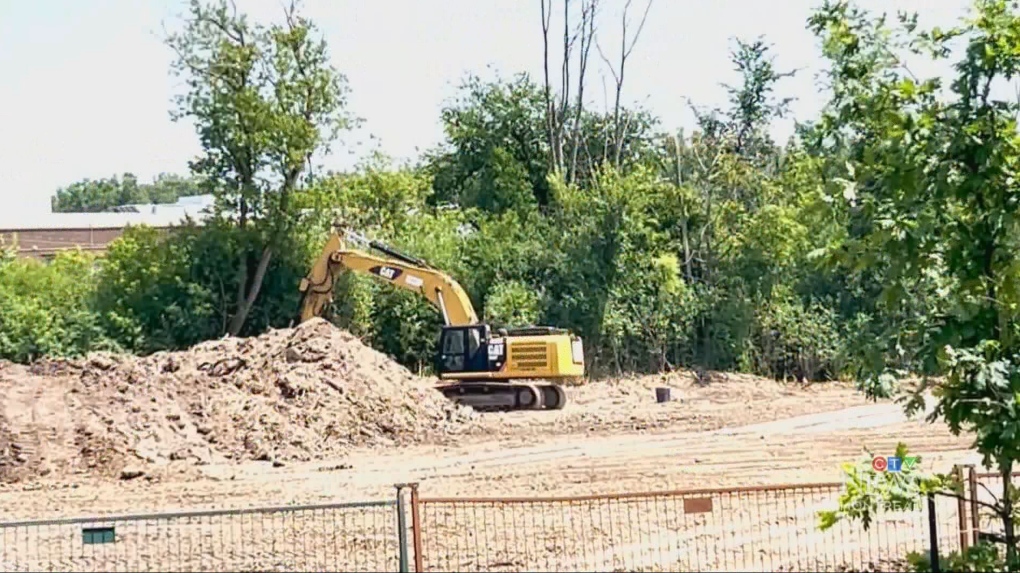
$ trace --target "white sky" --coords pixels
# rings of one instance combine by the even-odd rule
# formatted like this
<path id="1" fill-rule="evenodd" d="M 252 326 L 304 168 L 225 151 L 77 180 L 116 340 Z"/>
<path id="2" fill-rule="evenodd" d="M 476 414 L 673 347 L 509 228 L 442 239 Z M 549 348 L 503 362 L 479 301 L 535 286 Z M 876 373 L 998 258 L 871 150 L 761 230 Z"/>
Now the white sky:
<path id="1" fill-rule="evenodd" d="M 161 172 L 186 173 L 188 160 L 198 152 L 197 139 L 189 125 L 172 123 L 168 116 L 176 80 L 169 76 L 170 52 L 160 41 L 161 25 L 186 9 L 186 0 L 0 0 L 0 213 L 49 211 L 49 198 L 57 188 L 86 177 L 99 178 L 131 171 L 146 181 Z M 347 167 L 368 150 L 368 133 L 378 137 L 383 151 L 398 157 L 411 157 L 440 141 L 439 110 L 467 71 L 485 73 L 488 65 L 506 75 L 524 70 L 541 79 L 542 51 L 539 0 L 305 0 L 305 13 L 317 22 L 328 40 L 335 65 L 350 78 L 350 110 L 365 119 L 364 133 L 347 137 L 347 148 L 338 148 L 325 164 L 330 168 Z M 783 94 L 799 98 L 793 108 L 796 118 L 809 118 L 823 103 L 813 80 L 821 65 L 815 40 L 805 29 L 806 19 L 817 2 L 808 0 L 655 0 L 641 38 L 628 64 L 625 100 L 642 102 L 672 127 L 692 125 L 686 98 L 703 105 L 722 105 L 726 95 L 719 83 L 736 81 L 727 56 L 732 37 L 752 38 L 761 35 L 774 44 L 779 68 L 805 68 L 782 86 Z M 967 7 L 965 0 L 859 0 L 869 10 L 922 10 L 923 22 L 952 23 Z M 609 52 L 619 43 L 619 15 L 625 0 L 603 0 L 602 39 Z M 281 15 L 281 0 L 236 0 L 240 9 L 263 21 Z M 633 20 L 639 19 L 644 0 L 633 0 Z M 590 91 L 597 106 L 602 104 L 601 87 Z M 789 135 L 790 125 L 777 126 L 777 136 Z M 593 49 L 592 63 L 600 63 Z"/>

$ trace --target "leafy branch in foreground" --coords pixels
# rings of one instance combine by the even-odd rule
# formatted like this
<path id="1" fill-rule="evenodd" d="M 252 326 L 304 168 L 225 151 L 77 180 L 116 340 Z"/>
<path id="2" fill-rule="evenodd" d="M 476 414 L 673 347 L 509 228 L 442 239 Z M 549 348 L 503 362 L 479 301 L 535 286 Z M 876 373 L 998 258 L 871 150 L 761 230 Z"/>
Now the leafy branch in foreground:
<path id="1" fill-rule="evenodd" d="M 860 521 L 865 530 L 869 529 L 878 511 L 908 511 L 920 509 L 922 501 L 927 494 L 934 493 L 953 495 L 958 491 L 962 492 L 961 485 L 952 475 L 926 474 L 920 469 L 922 460 L 918 455 L 913 466 L 904 466 L 899 472 L 877 471 L 872 466 L 874 454 L 866 449 L 866 455 L 856 462 L 842 465 L 846 480 L 837 509 L 819 511 L 820 530 L 827 530 L 843 519 Z M 908 458 L 908 447 L 899 442 L 894 455 L 902 459 Z"/>
<path id="2" fill-rule="evenodd" d="M 904 465 L 900 472 L 877 471 L 872 467 L 873 453 L 865 449 L 866 453 L 858 462 L 844 464 L 843 469 L 846 480 L 844 490 L 839 498 L 837 509 L 818 511 L 819 529 L 825 532 L 841 521 L 859 521 L 865 531 L 869 530 L 878 513 L 920 511 L 929 494 L 972 502 L 964 492 L 964 483 L 957 474 L 926 473 L 921 467 L 921 458 L 916 455 L 914 465 Z M 1003 559 L 994 545 L 983 540 L 961 552 L 953 552 L 945 556 L 942 569 L 952 571 L 1016 571 L 1020 563 L 1014 556 L 1015 548 Z M 981 500 L 972 500 L 980 507 L 990 510 L 1005 523 L 1007 518 L 1016 519 L 1016 507 L 1010 508 L 983 484 L 979 484 L 996 500 L 991 503 Z M 905 556 L 912 569 L 918 573 L 931 571 L 930 555 L 913 552 Z M 898 458 L 907 459 L 909 453 L 906 444 L 898 443 L 895 454 Z"/>
<path id="3" fill-rule="evenodd" d="M 887 314 L 890 336 L 878 338 L 880 344 L 888 343 L 865 374 L 867 393 L 889 398 L 897 389 L 878 374 L 896 371 L 900 339 L 912 338 L 923 363 L 946 375 L 931 391 L 938 402 L 928 421 L 943 420 L 955 435 L 971 432 L 986 467 L 996 466 L 1004 486 L 994 509 L 1002 521 L 1010 570 L 1016 569 L 1015 492 L 1011 485 L 1013 468 L 1020 455 L 1020 259 L 1020 199 L 1015 182 L 1020 175 L 1020 135 L 1016 120 L 1020 105 L 1012 98 L 995 98 L 991 85 L 1016 78 L 1020 70 L 1020 18 L 1017 3 L 1004 0 L 975 0 L 971 16 L 949 31 L 919 31 L 916 16 L 901 15 L 899 30 L 886 27 L 884 18 L 871 19 L 844 1 L 829 1 L 810 20 L 810 26 L 823 41 L 833 93 L 819 126 L 835 173 L 829 202 L 833 216 L 845 222 L 845 233 L 832 252 L 848 268 L 877 274 L 882 282 L 882 312 Z M 896 509 L 894 502 L 910 503 L 893 486 L 899 484 L 919 495 L 931 483 L 916 478 L 901 482 L 885 477 L 875 483 L 850 476 L 846 514 L 869 519 L 873 496 L 879 495 L 887 509 Z M 950 40 L 963 46 L 951 83 L 938 77 L 918 78 L 904 63 L 907 52 L 938 62 L 953 52 Z M 916 291 L 932 289 L 938 293 L 929 308 L 913 308 Z M 908 415 L 924 405 L 920 391 L 907 407 Z M 890 492 L 858 494 L 858 487 Z"/>

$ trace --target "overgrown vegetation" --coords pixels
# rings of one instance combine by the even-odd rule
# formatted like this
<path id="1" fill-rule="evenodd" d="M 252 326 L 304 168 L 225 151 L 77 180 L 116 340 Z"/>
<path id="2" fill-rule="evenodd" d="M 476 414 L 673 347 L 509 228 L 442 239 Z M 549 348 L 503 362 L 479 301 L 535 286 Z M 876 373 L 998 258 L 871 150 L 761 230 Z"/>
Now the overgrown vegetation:
<path id="1" fill-rule="evenodd" d="M 640 50 L 641 25 L 651 4 L 629 6 L 622 52 L 602 56 L 617 79 L 608 109 L 596 109 L 583 91 L 598 46 L 595 19 L 600 0 L 571 0 L 561 23 L 570 33 L 562 47 L 551 29 L 555 2 L 542 2 L 547 69 L 568 71 L 560 77 L 467 77 L 458 96 L 441 113 L 447 139 L 413 165 L 397 165 L 378 155 L 350 172 L 308 177 L 305 167 L 356 121 L 346 106 L 347 79 L 331 66 L 314 26 L 292 4 L 281 23 L 261 26 L 236 13 L 228 3 L 194 1 L 184 25 L 166 38 L 185 84 L 173 112 L 194 122 L 203 150 L 188 178 L 167 178 L 142 187 L 130 176 L 103 182 L 83 181 L 60 191 L 54 201 L 59 210 L 95 211 L 130 202 L 172 200 L 182 188 L 213 193 L 218 208 L 211 223 L 164 236 L 143 228 L 129 231 L 91 271 L 75 279 L 76 297 L 51 307 L 30 290 L 15 290 L 5 301 L 13 318 L 29 312 L 61 314 L 56 319 L 17 321 L 5 317 L 3 337 L 21 340 L 61 340 L 58 346 L 21 342 L 0 347 L 2 357 L 24 360 L 48 353 L 78 353 L 111 344 L 139 353 L 181 347 L 226 333 L 247 334 L 292 323 L 298 310 L 297 281 L 309 266 L 337 213 L 360 230 L 431 261 L 460 279 L 484 317 L 505 324 L 542 323 L 569 327 L 584 336 L 592 374 L 698 367 L 707 370 L 743 370 L 780 378 L 822 379 L 858 375 L 875 354 L 871 338 L 940 304 L 932 288 L 911 298 L 912 309 L 890 309 L 879 286 L 891 271 L 879 263 L 861 269 L 834 264 L 830 253 L 847 244 L 852 214 L 829 195 L 855 151 L 852 141 L 826 136 L 832 118 L 801 127 L 796 138 L 781 146 L 769 137 L 773 121 L 787 113 L 781 80 L 791 74 L 774 61 L 765 39 L 736 40 L 731 57 L 737 82 L 724 109 L 696 109 L 699 127 L 691 134 L 666 130 L 648 110 L 627 108 L 623 69 Z M 338 288 L 333 319 L 412 367 L 430 364 L 439 316 L 424 301 L 359 277 L 347 277 Z M 46 330 L 68 322 L 68 303 L 89 317 L 88 337 Z M 921 339 L 901 340 L 900 369 L 922 370 Z M 62 262 L 49 267 L 7 262 L 59 283 Z M 16 328 L 40 329 L 23 336 Z M 840 63 L 827 43 L 827 56 Z"/>
<path id="2" fill-rule="evenodd" d="M 854 377 L 871 397 L 903 396 L 908 413 L 918 412 L 929 389 L 937 402 L 928 419 L 974 435 L 986 464 L 1009 479 L 1020 455 L 1020 298 L 1018 100 L 997 94 L 1020 70 L 1020 15 L 1016 1 L 976 0 L 970 17 L 949 27 L 920 30 L 914 16 L 901 15 L 895 26 L 844 1 L 826 1 L 805 24 L 819 38 L 828 67 L 828 105 L 783 145 L 770 139 L 770 127 L 787 112 L 782 70 L 764 39 L 737 40 L 731 55 L 737 82 L 724 109 L 697 109 L 694 132 L 672 131 L 647 110 L 626 107 L 624 73 L 652 4 L 627 5 L 620 53 L 603 54 L 594 21 L 602 0 L 541 1 L 545 76 L 467 77 L 457 98 L 442 110 L 445 141 L 408 166 L 375 155 L 351 172 L 309 177 L 305 168 L 356 121 L 346 105 L 347 79 L 329 65 L 326 46 L 293 5 L 280 25 L 256 26 L 222 2 L 193 1 L 185 27 L 167 38 L 186 86 L 173 111 L 194 121 L 203 151 L 188 178 L 164 178 L 142 187 L 131 178 L 79 183 L 57 192 L 56 210 L 95 211 L 142 200 L 168 201 L 194 188 L 214 194 L 218 206 L 213 220 L 166 235 L 133 228 L 100 260 L 69 253 L 48 264 L 0 257 L 0 357 L 21 361 L 112 347 L 140 353 L 180 347 L 225 334 L 248 334 L 293 323 L 299 306 L 297 286 L 337 215 L 360 230 L 428 260 L 459 278 L 484 317 L 499 324 L 556 324 L 583 335 L 591 373 L 650 372 L 679 368 L 742 370 L 779 378 L 824 379 Z M 425 369 L 431 360 L 440 316 L 424 300 L 363 277 L 345 276 L 338 288 L 332 319 L 409 366 Z M 867 468 L 848 467 L 848 488 L 838 511 L 823 514 L 824 528 L 843 518 L 868 522 L 875 511 L 913 506 L 929 490 L 955 496 L 957 485 L 946 476 L 876 474 Z M 983 546 L 949 559 L 956 570 L 1015 567 L 1016 490 L 1005 484 L 994 510 L 1003 521 L 1008 550 L 1004 560 Z M 584 92 L 594 46 L 614 78 L 612 104 L 596 110 Z M 955 64 L 945 76 L 917 77 L 905 63 L 919 59 Z M 557 46 L 552 13 L 563 14 L 564 45 Z M 922 385 L 900 389 L 897 380 L 922 374 Z"/>
<path id="3" fill-rule="evenodd" d="M 218 208 L 212 222 L 164 236 L 148 229 L 131 229 L 75 286 L 81 290 L 72 303 L 91 318 L 93 336 L 70 337 L 45 330 L 52 321 L 27 321 L 22 328 L 42 328 L 24 340 L 60 339 L 61 347 L 3 351 L 2 356 L 23 361 L 47 353 L 78 353 L 109 344 L 140 353 L 181 347 L 226 333 L 247 334 L 292 323 L 299 303 L 296 286 L 338 215 L 362 231 L 431 261 L 460 279 L 483 316 L 500 324 L 544 323 L 569 327 L 585 337 L 592 374 L 694 367 L 751 371 L 772 376 L 823 379 L 854 373 L 859 325 L 874 316 L 875 293 L 856 288 L 843 271 L 820 265 L 815 255 L 840 234 L 839 222 L 819 209 L 826 160 L 798 140 L 779 147 L 769 136 L 772 121 L 784 113 L 788 100 L 778 94 L 783 76 L 763 39 L 736 42 L 732 56 L 737 82 L 727 109 L 698 109 L 699 129 L 690 136 L 665 130 L 650 112 L 625 106 L 623 70 L 635 52 L 649 5 L 630 7 L 624 50 L 608 62 L 618 80 L 609 109 L 596 110 L 583 93 L 596 41 L 598 0 L 572 0 L 566 12 L 567 45 L 549 51 L 547 65 L 569 73 L 536 81 L 524 75 L 486 79 L 470 76 L 441 114 L 447 140 L 411 165 L 396 165 L 384 156 L 373 156 L 352 172 L 307 177 L 305 167 L 356 121 L 346 106 L 346 79 L 329 65 L 326 47 L 294 5 L 280 24 L 260 26 L 235 13 L 230 4 L 195 2 L 183 26 L 166 40 L 178 58 L 173 69 L 186 80 L 173 114 L 193 120 L 204 150 L 188 178 L 164 178 L 144 187 L 131 178 L 80 182 L 60 191 L 54 201 L 59 210 L 97 211 L 130 202 L 173 200 L 181 188 L 213 193 Z M 440 316 L 422 300 L 361 277 L 347 277 L 338 288 L 333 319 L 410 366 L 428 367 Z M 23 312 L 52 312 L 29 291 L 17 291 L 5 302 Z M 543 3 L 543 41 L 554 44 L 553 3 Z M 17 262 L 41 275 L 63 272 L 58 264 L 48 267 Z"/>

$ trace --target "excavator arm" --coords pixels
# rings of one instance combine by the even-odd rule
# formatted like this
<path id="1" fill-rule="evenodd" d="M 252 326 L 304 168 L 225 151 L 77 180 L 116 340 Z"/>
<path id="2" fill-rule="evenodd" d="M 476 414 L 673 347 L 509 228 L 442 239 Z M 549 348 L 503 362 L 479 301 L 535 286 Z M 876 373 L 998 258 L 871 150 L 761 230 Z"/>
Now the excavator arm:
<path id="1" fill-rule="evenodd" d="M 372 240 L 337 225 L 319 257 L 298 287 L 303 294 L 300 321 L 304 322 L 319 315 L 331 300 L 335 282 L 341 271 L 346 270 L 373 275 L 395 286 L 421 294 L 439 309 L 446 326 L 460 326 L 478 324 L 478 318 L 468 296 L 462 287 L 448 275 L 428 265 L 425 261 L 404 255 L 381 243 Z M 351 244 L 359 244 L 384 253 L 386 257 L 351 248 Z"/>

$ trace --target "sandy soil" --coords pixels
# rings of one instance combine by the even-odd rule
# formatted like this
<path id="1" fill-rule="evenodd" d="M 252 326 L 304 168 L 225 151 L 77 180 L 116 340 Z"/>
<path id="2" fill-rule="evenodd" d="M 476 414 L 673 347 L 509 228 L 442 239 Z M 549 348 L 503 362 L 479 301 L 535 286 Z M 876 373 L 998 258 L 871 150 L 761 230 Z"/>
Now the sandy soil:
<path id="1" fill-rule="evenodd" d="M 975 463 L 967 437 L 953 437 L 941 426 L 906 420 L 897 404 L 869 402 L 843 384 L 789 385 L 747 376 L 722 375 L 706 387 L 697 386 L 689 375 L 598 382 L 568 389 L 570 403 L 563 411 L 468 415 L 429 402 L 426 408 L 397 404 L 407 415 L 397 432 L 375 423 L 371 440 L 347 440 L 343 448 L 261 445 L 292 456 L 265 456 L 246 449 L 243 437 L 227 440 L 236 456 L 165 457 L 139 466 L 140 477 L 126 479 L 87 468 L 103 465 L 103 447 L 79 448 L 82 433 L 55 374 L 35 374 L 31 384 L 14 384 L 8 374 L 0 422 L 7 427 L 7 454 L 27 461 L 20 467 L 42 468 L 31 477 L 0 484 L 0 517 L 3 521 L 74 516 L 394 499 L 396 482 L 420 483 L 424 558 L 434 570 L 612 569 L 655 570 L 680 567 L 741 570 L 809 567 L 834 568 L 849 560 L 861 566 L 923 541 L 924 523 L 919 514 L 887 517 L 890 529 L 882 540 L 847 529 L 816 538 L 814 512 L 834 505 L 836 489 L 778 494 L 715 494 L 712 512 L 694 515 L 680 508 L 688 494 L 638 500 L 532 504 L 457 505 L 427 498 L 582 495 L 840 480 L 839 464 L 859 457 L 865 447 L 889 455 L 899 440 L 908 443 L 927 468 L 946 469 L 954 463 Z M 118 541 L 123 556 L 102 558 L 101 567 L 230 569 L 328 568 L 336 560 L 349 570 L 396 568 L 392 507 L 318 511 L 283 516 L 207 516 L 192 523 L 188 552 L 170 547 L 182 529 L 165 525 L 126 524 L 117 531 L 139 528 L 134 544 L 154 536 L 167 547 L 144 558 Z M 55 526 L 20 545 L 2 529 L 3 560 L 13 568 L 81 566 L 43 536 L 80 544 L 80 525 Z M 103 396 L 77 394 L 75 407 L 92 408 L 100 422 L 105 418 Z M 122 460 L 139 438 L 125 439 L 111 447 Z M 672 387 L 673 401 L 656 404 L 654 387 Z M 303 426 L 303 444 L 317 427 L 318 420 Z M 956 533 L 945 527 L 939 534 L 950 544 Z M 332 405 L 320 397 L 314 406 L 324 413 Z M 195 450 L 199 434 L 191 432 L 185 444 Z M 71 466 L 46 461 L 75 459 Z M 288 437 L 277 419 L 277 435 Z M 813 551 L 819 561 L 803 561 Z"/>
<path id="2" fill-rule="evenodd" d="M 568 495 L 839 480 L 839 464 L 861 455 L 865 446 L 878 453 L 891 453 L 898 441 L 906 442 L 934 468 L 974 459 L 967 451 L 968 437 L 953 438 L 943 426 L 907 420 L 895 403 L 869 403 L 848 386 L 833 384 L 799 387 L 743 376 L 729 376 L 706 387 L 697 387 L 685 376 L 676 376 L 664 382 L 673 388 L 673 402 L 655 404 L 653 387 L 664 383 L 661 378 L 597 383 L 568 390 L 572 401 L 562 412 L 484 413 L 468 432 L 444 436 L 447 444 L 356 448 L 341 457 L 283 464 L 261 461 L 196 466 L 168 464 L 148 470 L 144 478 L 126 481 L 80 475 L 69 478 L 51 474 L 28 483 L 0 485 L 0 509 L 4 520 L 143 510 L 173 510 L 387 498 L 394 483 L 419 482 L 422 496 L 475 496 Z"/>

